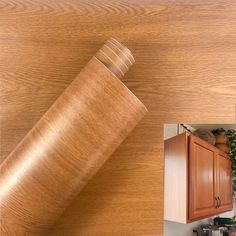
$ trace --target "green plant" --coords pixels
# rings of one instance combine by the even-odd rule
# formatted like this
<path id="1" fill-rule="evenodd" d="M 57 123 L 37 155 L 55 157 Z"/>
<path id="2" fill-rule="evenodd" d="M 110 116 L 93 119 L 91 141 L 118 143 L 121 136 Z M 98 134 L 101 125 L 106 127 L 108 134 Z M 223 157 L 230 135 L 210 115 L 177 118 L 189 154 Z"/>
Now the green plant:
<path id="1" fill-rule="evenodd" d="M 226 135 L 226 131 L 227 132 L 225 129 L 221 128 L 217 128 L 217 129 L 212 130 L 212 132 L 215 136 L 218 135 Z"/>
<path id="2" fill-rule="evenodd" d="M 227 136 L 229 140 L 228 143 L 230 147 L 230 157 L 232 161 L 232 167 L 233 185 L 233 190 L 236 195 L 236 130 L 232 129 L 228 130 L 226 130 L 222 128 L 219 128 L 214 130 L 211 132 L 215 135 L 225 135 Z"/>

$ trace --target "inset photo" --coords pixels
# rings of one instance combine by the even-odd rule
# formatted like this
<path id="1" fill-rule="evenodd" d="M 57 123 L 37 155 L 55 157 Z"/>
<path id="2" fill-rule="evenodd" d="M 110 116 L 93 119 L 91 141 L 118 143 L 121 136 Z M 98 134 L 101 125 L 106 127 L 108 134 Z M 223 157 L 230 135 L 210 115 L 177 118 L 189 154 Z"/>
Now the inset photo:
<path id="1" fill-rule="evenodd" d="M 165 160 L 164 171 L 164 209 L 165 231 L 165 236 L 179 235 L 190 235 L 196 233 L 196 235 L 227 235 L 220 233 L 229 232 L 235 233 L 235 229 L 234 216 L 236 215 L 235 208 L 236 184 L 236 133 L 235 124 L 166 124 L 164 127 L 164 156 Z M 209 232 L 209 234 L 204 234 L 204 232 Z"/>

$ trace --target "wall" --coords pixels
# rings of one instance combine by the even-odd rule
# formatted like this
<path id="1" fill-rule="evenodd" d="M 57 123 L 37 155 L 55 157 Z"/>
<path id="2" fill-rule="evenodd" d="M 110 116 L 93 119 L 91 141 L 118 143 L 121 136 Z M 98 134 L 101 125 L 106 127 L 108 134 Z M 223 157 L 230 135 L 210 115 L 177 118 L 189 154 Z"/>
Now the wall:
<path id="1" fill-rule="evenodd" d="M 207 220 L 198 221 L 193 223 L 191 223 L 187 225 L 174 222 L 168 221 L 164 221 L 164 236 L 193 236 L 193 229 L 197 228 L 200 225 L 204 224 L 208 224 L 209 223 L 209 219 L 205 219 Z"/>
<path id="2" fill-rule="evenodd" d="M 49 235 L 63 236 L 86 235 L 92 236 L 149 235 L 162 235 L 163 229 L 163 123 L 233 123 L 235 119 L 234 108 L 236 101 L 236 2 L 232 0 L 125 0 L 49 0 L 1 0 L 0 5 L 0 91 L 1 161 L 5 158 L 73 79 L 104 42 L 108 38 L 112 36 L 121 40 L 133 51 L 136 62 L 122 81 L 147 105 L 149 113 L 87 186 L 58 221 Z"/>
<path id="3" fill-rule="evenodd" d="M 199 226 L 203 224 L 206 224 L 211 223 L 214 217 L 210 217 L 205 219 L 188 224 L 183 224 L 175 222 L 169 221 L 164 221 L 164 236 L 189 236 L 193 235 L 193 229 L 195 229 Z M 182 127 L 176 124 L 165 124 L 164 127 L 164 140 L 165 140 L 172 137 L 185 131 Z M 219 215 L 219 216 L 224 217 L 232 217 L 235 215 L 236 211 L 235 200 L 234 202 L 234 206 L 233 210 Z M 189 125 L 185 124 L 191 131 L 194 131 L 195 129 Z M 218 126 L 221 127 L 223 126 Z"/>

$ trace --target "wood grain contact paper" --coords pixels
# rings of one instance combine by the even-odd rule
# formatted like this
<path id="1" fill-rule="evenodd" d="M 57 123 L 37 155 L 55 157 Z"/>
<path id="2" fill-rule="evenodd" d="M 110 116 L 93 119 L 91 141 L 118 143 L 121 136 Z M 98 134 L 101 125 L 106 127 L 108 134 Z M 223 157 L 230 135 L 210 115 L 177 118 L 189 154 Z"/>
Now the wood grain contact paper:
<path id="1" fill-rule="evenodd" d="M 126 137 L 146 113 L 146 108 L 119 79 L 123 77 L 134 61 L 132 54 L 127 48 L 114 39 L 110 39 L 106 43 L 89 62 L 75 79 L 7 158 L 3 162 L 0 168 L 0 229 L 1 235 L 43 235 L 61 214 L 74 198 Z"/>

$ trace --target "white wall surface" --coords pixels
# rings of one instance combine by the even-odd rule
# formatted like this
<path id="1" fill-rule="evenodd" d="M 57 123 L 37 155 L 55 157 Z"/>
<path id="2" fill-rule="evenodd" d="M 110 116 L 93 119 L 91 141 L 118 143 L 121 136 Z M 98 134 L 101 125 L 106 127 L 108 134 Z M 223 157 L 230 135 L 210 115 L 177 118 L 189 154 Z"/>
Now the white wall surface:
<path id="1" fill-rule="evenodd" d="M 190 236 L 194 235 L 193 233 L 193 229 L 197 228 L 199 225 L 203 224 L 207 224 L 209 223 L 209 219 L 205 219 L 207 220 L 197 221 L 193 223 L 187 224 L 185 224 L 177 223 L 169 221 L 164 221 L 164 236 Z"/>

